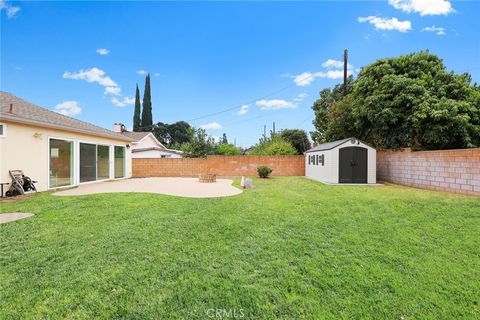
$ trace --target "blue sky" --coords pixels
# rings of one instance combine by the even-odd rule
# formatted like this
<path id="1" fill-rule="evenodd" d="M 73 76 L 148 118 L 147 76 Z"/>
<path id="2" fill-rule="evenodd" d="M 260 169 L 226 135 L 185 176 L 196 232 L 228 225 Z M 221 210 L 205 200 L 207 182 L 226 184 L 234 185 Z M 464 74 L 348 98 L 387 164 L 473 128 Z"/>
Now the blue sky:
<path id="1" fill-rule="evenodd" d="M 451 2 L 444 0 L 384 0 L 386 1 L 264 2 L 45 2 L 1 1 L 1 89 L 37 104 L 107 128 L 115 122 L 122 122 L 131 128 L 133 108 L 132 99 L 137 82 L 143 95 L 144 71 L 151 73 L 154 122 L 171 122 L 193 119 L 228 109 L 232 110 L 189 122 L 195 126 L 205 126 L 209 135 L 220 136 L 224 132 L 240 146 L 248 146 L 255 143 L 263 132 L 264 123 L 269 129 L 275 120 L 277 129 L 292 128 L 312 129 L 313 112 L 310 107 L 321 89 L 332 86 L 341 81 L 338 65 L 344 49 L 348 47 L 352 74 L 380 57 L 389 57 L 427 49 L 443 58 L 448 69 L 458 73 L 469 72 L 476 82 L 480 82 L 480 2 Z"/>

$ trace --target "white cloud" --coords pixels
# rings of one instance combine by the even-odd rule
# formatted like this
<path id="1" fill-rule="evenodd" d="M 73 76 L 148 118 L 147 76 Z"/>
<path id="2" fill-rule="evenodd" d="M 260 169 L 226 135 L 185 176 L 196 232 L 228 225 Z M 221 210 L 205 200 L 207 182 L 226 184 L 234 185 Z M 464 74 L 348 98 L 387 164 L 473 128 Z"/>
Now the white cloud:
<path id="1" fill-rule="evenodd" d="M 375 29 L 380 30 L 396 30 L 402 32 L 406 32 L 411 30 L 411 22 L 407 20 L 401 21 L 396 18 L 383 18 L 375 16 L 370 16 L 366 17 L 359 17 L 357 20 L 362 23 L 367 22 L 375 26 Z"/>
<path id="2" fill-rule="evenodd" d="M 72 72 L 64 71 L 63 78 L 67 79 L 84 80 L 90 83 L 94 82 L 106 87 L 116 87 L 119 85 L 109 77 L 105 75 L 107 74 L 102 70 L 95 67 L 85 70 L 81 70 L 78 72 Z"/>
<path id="3" fill-rule="evenodd" d="M 432 32 L 437 34 L 438 35 L 445 35 L 446 33 L 446 29 L 442 27 L 430 26 L 432 27 L 426 27 L 421 30 L 421 32 Z"/>
<path id="4" fill-rule="evenodd" d="M 108 49 L 104 48 L 100 48 L 96 50 L 97 53 L 101 55 L 107 55 L 111 52 Z"/>
<path id="5" fill-rule="evenodd" d="M 240 109 L 237 114 L 238 115 L 245 115 L 249 110 L 249 106 L 247 105 L 242 105 Z"/>
<path id="6" fill-rule="evenodd" d="M 307 94 L 306 93 L 302 93 L 300 94 L 296 97 L 292 100 L 297 103 L 301 103 L 307 96 Z"/>
<path id="7" fill-rule="evenodd" d="M 115 96 L 110 100 L 115 106 L 122 107 L 134 104 L 134 98 L 122 96 L 122 91 L 120 86 L 108 76 L 107 77 L 106 72 L 102 70 L 95 67 L 90 69 L 82 70 L 75 72 L 71 72 L 65 71 L 62 77 L 66 79 L 83 80 L 90 83 L 96 83 L 104 87 L 104 94 L 106 95 Z"/>
<path id="8" fill-rule="evenodd" d="M 323 67 L 327 68 L 331 67 L 342 68 L 343 66 L 343 61 L 331 59 L 329 59 L 323 63 L 322 64 Z"/>
<path id="9" fill-rule="evenodd" d="M 309 72 L 305 72 L 296 76 L 294 76 L 294 81 L 297 86 L 309 86 L 314 81 L 318 78 L 337 79 L 339 79 L 343 77 L 343 70 L 329 70 L 325 71 L 322 71 L 314 73 Z M 347 69 L 347 75 L 351 75 L 352 74 L 352 70 L 351 69 Z M 350 65 L 348 65 L 352 68 L 354 66 Z"/>
<path id="10" fill-rule="evenodd" d="M 290 109 L 295 108 L 298 106 L 297 105 L 289 101 L 288 101 L 281 99 L 273 99 L 269 100 L 263 99 L 262 100 L 256 101 L 256 105 L 260 107 L 261 107 L 262 110 L 269 110 L 286 109 Z"/>
<path id="11" fill-rule="evenodd" d="M 161 74 L 157 72 L 157 73 L 154 74 L 155 77 L 157 77 Z"/>
<path id="12" fill-rule="evenodd" d="M 111 100 L 111 102 L 115 105 L 119 107 L 124 107 L 128 105 L 133 105 L 135 102 L 135 98 L 131 97 L 125 97 L 121 98 L 113 97 Z"/>
<path id="13" fill-rule="evenodd" d="M 118 96 L 122 95 L 121 94 L 121 88 L 117 86 L 118 87 L 105 87 L 104 94 L 109 95 L 107 94 Z"/>
<path id="14" fill-rule="evenodd" d="M 344 62 L 341 60 L 328 59 L 328 60 L 323 63 L 322 62 L 322 67 L 327 68 L 343 68 L 344 66 Z M 354 67 L 351 64 L 347 63 L 347 69 L 350 69 Z"/>
<path id="15" fill-rule="evenodd" d="M 139 70 L 135 72 L 138 74 L 141 75 L 145 75 L 148 73 L 144 70 Z"/>
<path id="16" fill-rule="evenodd" d="M 203 124 L 205 125 L 200 125 L 200 128 L 204 129 L 208 130 L 206 129 L 214 130 L 218 130 L 223 128 L 222 125 L 216 122 L 211 122 L 213 123 Z"/>
<path id="17" fill-rule="evenodd" d="M 79 106 L 77 101 L 65 101 L 61 103 L 56 105 L 54 109 L 57 112 L 64 115 L 69 116 L 71 117 L 81 113 L 81 107 Z"/>
<path id="18" fill-rule="evenodd" d="M 418 13 L 422 16 L 431 15 L 447 15 L 450 13 L 455 12 L 449 0 L 388 0 L 389 4 L 395 8 L 403 11 L 409 13 L 413 12 Z"/>
<path id="19" fill-rule="evenodd" d="M 293 80 L 297 86 L 309 86 L 316 78 L 316 74 L 309 72 L 304 72 L 304 73 L 294 76 L 294 80 Z"/>
<path id="20" fill-rule="evenodd" d="M 14 17 L 21 9 L 21 8 L 17 6 L 13 6 L 7 3 L 3 0 L 0 0 L 0 10 L 5 10 L 7 17 L 10 18 Z"/>

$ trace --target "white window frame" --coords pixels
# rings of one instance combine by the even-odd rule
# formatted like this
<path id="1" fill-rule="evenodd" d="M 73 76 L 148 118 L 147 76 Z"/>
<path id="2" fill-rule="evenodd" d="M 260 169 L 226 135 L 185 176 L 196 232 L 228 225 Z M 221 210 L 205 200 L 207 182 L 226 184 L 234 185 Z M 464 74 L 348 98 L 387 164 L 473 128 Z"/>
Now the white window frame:
<path id="1" fill-rule="evenodd" d="M 0 124 L 3 128 L 3 132 L 4 133 L 0 134 L 0 138 L 5 138 L 7 135 L 7 127 L 6 123 L 4 123 L 0 122 Z"/>
<path id="2" fill-rule="evenodd" d="M 76 156 L 78 152 L 77 151 L 77 144 L 75 140 L 75 139 L 61 137 L 55 136 L 48 136 L 47 153 L 47 171 L 48 175 L 47 184 L 48 190 L 60 189 L 65 188 L 70 188 L 77 185 L 77 163 Z M 73 182 L 69 185 L 63 186 L 50 187 L 50 162 L 51 161 L 50 156 L 50 143 L 52 139 L 59 140 L 61 140 L 73 143 L 73 155 L 72 153 L 73 161 L 72 176 L 71 181 Z"/>
<path id="3" fill-rule="evenodd" d="M 112 179 L 120 180 L 121 179 L 126 179 L 127 177 L 126 173 L 127 171 L 127 149 L 126 144 L 111 144 L 112 148 L 113 172 Z M 118 178 L 115 177 L 115 147 L 122 147 L 124 148 L 124 152 L 123 171 L 123 176 Z"/>

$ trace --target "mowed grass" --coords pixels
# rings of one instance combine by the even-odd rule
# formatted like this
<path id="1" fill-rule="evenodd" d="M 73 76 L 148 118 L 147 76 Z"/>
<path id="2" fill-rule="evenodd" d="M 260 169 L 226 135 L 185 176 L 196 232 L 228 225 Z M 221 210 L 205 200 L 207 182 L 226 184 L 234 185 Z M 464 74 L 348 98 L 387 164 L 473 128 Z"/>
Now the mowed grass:
<path id="1" fill-rule="evenodd" d="M 46 318 L 209 319 L 217 316 L 250 319 L 296 318 L 455 319 L 480 318 L 480 199 L 389 185 L 381 187 L 332 187 L 300 177 L 276 178 L 255 181 L 255 188 L 233 197 L 210 199 L 195 199 L 149 194 L 110 194 L 74 197 L 57 197 L 45 192 L 14 203 L 1 203 L 1 212 L 34 212 L 35 217 L 0 225 L 0 319 Z"/>

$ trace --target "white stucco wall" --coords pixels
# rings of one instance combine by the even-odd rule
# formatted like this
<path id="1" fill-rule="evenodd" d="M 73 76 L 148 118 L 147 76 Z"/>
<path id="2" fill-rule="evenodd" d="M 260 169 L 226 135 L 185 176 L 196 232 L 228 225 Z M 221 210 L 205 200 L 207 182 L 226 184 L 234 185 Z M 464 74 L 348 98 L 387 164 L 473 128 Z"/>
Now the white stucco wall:
<path id="1" fill-rule="evenodd" d="M 181 158 L 181 155 L 169 152 L 158 150 L 145 150 L 147 151 L 133 152 L 132 154 L 132 158 L 162 158 L 162 155 L 172 158 Z"/>
<path id="2" fill-rule="evenodd" d="M 154 147 L 161 147 L 161 144 L 158 143 L 154 137 L 153 137 L 149 134 L 139 141 L 137 142 L 133 145 L 133 149 L 140 149 Z"/>
<path id="3" fill-rule="evenodd" d="M 373 148 L 361 142 L 358 144 L 353 144 L 349 141 L 330 150 L 305 153 L 305 159 L 306 177 L 328 183 L 339 183 L 339 150 L 344 147 L 349 147 L 353 146 L 362 147 L 367 149 L 367 183 L 372 184 L 376 183 L 376 150 Z M 325 166 L 308 164 L 308 155 L 322 155 L 323 153 Z"/>
<path id="4" fill-rule="evenodd" d="M 124 141 L 59 130 L 1 121 L 7 128 L 7 136 L 0 138 L 0 178 L 1 182 L 10 182 L 9 170 L 16 169 L 24 170 L 24 174 L 39 182 L 36 185 L 38 191 L 44 191 L 48 189 L 49 171 L 49 138 L 65 139 L 74 141 L 74 185 L 79 185 L 79 142 L 87 143 L 107 145 L 111 146 L 110 153 L 110 177 L 113 178 L 113 145 L 125 146 L 129 143 Z M 132 173 L 131 160 L 131 149 L 125 148 L 125 177 L 131 177 Z M 4 187 L 8 190 L 8 185 Z"/>
<path id="5" fill-rule="evenodd" d="M 152 148 L 157 148 L 157 150 L 144 150 L 132 152 L 132 158 L 162 158 L 162 156 L 172 158 L 182 158 L 181 154 L 177 154 L 169 151 L 165 149 L 165 147 L 159 142 L 155 138 L 153 135 L 149 134 L 139 141 L 133 144 L 132 151 L 136 150 Z M 166 150 L 160 150 L 158 149 L 164 149 Z"/>

